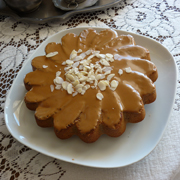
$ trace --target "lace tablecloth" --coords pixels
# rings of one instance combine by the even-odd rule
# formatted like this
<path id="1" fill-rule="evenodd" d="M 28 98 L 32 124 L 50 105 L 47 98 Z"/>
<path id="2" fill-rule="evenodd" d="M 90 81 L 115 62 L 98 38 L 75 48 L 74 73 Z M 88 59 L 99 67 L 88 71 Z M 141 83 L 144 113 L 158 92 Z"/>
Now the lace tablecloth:
<path id="1" fill-rule="evenodd" d="M 161 140 L 154 150 L 146 157 L 142 160 L 134 164 L 122 168 L 106 169 L 99 169 L 81 166 L 61 161 L 44 155 L 28 148 L 14 139 L 8 131 L 5 124 L 4 115 L 4 105 L 8 91 L 14 79 L 24 63 L 40 44 L 50 36 L 64 29 L 82 26 L 108 27 L 132 32 L 149 37 L 159 42 L 169 50 L 173 56 L 179 69 L 180 69 L 180 0 L 122 0 L 117 6 L 96 12 L 83 14 L 78 14 L 68 19 L 62 23 L 58 20 L 41 24 L 33 23 L 18 22 L 10 17 L 0 16 L 0 179 L 5 180 L 11 180 L 15 179 L 22 180 L 47 180 L 51 179 L 54 180 L 58 179 L 67 180 L 71 179 L 80 180 L 88 180 L 92 179 L 105 180 L 145 180 L 167 180 L 171 179 L 180 166 L 180 125 L 179 121 L 180 115 L 180 79 L 179 75 L 176 96 L 171 117 L 164 134 Z"/>

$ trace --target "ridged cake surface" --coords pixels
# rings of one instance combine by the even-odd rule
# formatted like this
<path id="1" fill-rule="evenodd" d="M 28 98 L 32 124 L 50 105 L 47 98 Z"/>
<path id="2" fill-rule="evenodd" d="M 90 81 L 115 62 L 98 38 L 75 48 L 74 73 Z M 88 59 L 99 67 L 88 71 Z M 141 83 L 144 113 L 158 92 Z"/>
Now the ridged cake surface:
<path id="1" fill-rule="evenodd" d="M 118 137 L 125 131 L 127 123 L 134 123 L 142 121 L 145 117 L 145 113 L 144 104 L 152 103 L 156 98 L 156 89 L 154 83 L 158 77 L 157 68 L 150 60 L 150 56 L 149 51 L 145 48 L 135 44 L 134 38 L 130 35 L 117 35 L 116 31 L 108 29 L 102 31 L 98 33 L 93 29 L 86 29 L 79 34 L 79 36 L 72 33 L 68 33 L 61 39 L 61 43 L 48 43 L 45 49 L 46 55 L 37 57 L 32 60 L 33 71 L 27 74 L 24 80 L 25 87 L 28 91 L 25 96 L 25 102 L 28 109 L 35 111 L 35 118 L 38 125 L 42 127 L 54 127 L 55 134 L 61 139 L 66 139 L 74 135 L 79 136 L 83 141 L 88 143 L 96 141 L 103 133 L 113 137 Z"/>

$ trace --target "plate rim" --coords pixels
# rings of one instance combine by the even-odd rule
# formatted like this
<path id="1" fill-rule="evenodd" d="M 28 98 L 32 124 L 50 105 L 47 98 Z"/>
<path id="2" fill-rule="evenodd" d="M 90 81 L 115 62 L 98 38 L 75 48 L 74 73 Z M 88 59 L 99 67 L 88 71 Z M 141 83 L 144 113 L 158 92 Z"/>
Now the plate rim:
<path id="1" fill-rule="evenodd" d="M 157 140 L 155 146 L 150 149 L 148 154 L 147 154 L 136 161 L 130 163 L 122 166 L 107 166 L 103 167 L 83 164 L 75 161 L 70 161 L 62 159 L 58 159 L 63 161 L 79 165 L 84 166 L 98 168 L 115 168 L 127 166 L 135 163 L 141 160 L 150 154 L 155 148 L 157 146 L 163 135 L 165 130 L 166 130 L 170 117 L 172 113 L 176 93 L 177 89 L 177 85 L 178 71 L 177 65 L 175 60 L 172 55 L 168 50 L 168 49 L 158 42 L 153 39 L 131 32 L 115 29 L 112 30 L 122 33 L 138 36 L 140 36 L 158 44 L 159 45 L 167 51 L 171 57 L 172 61 L 173 59 L 173 64 L 175 68 L 175 85 L 173 95 L 173 100 L 171 104 L 170 112 L 169 112 L 165 126 Z M 20 74 L 23 70 L 23 66 L 20 71 L 18 73 L 12 84 L 10 89 L 6 97 L 5 105 L 4 110 L 5 123 L 7 128 L 9 132 L 16 140 L 30 148 L 47 156 L 51 157 L 56 158 L 55 156 L 47 154 L 43 152 L 38 151 L 36 148 L 32 147 L 28 144 L 28 142 L 25 143 L 19 139 L 12 133 L 10 128 L 7 122 L 7 102 L 8 104 L 10 94 L 11 94 L 14 87 L 14 85 Z M 112 28 L 91 27 L 87 26 L 81 26 L 83 27 L 79 27 L 62 30 L 47 38 L 31 55 L 23 65 L 24 66 L 31 61 L 34 55 L 39 49 L 42 45 L 47 43 L 47 41 L 56 36 L 64 32 L 68 33 L 70 31 L 77 30 L 78 28 L 80 33 L 83 29 L 92 28 L 96 30 L 100 31 L 104 29 L 112 29 Z"/>

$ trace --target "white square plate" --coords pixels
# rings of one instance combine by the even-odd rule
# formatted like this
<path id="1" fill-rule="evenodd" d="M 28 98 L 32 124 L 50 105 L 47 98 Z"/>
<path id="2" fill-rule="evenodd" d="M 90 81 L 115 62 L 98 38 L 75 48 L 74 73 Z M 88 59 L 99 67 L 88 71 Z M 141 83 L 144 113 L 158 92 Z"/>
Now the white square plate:
<path id="1" fill-rule="evenodd" d="M 150 153 L 155 147 L 161 138 L 167 124 L 173 106 L 176 89 L 177 77 L 177 70 L 175 62 L 171 54 L 162 45 L 151 39 L 124 31 L 117 30 L 117 34 L 130 34 L 134 36 L 136 44 L 143 46 L 149 49 L 152 61 L 157 67 L 159 76 L 156 82 L 157 94 L 157 98 L 155 102 L 145 106 L 146 112 L 146 117 L 142 122 L 135 124 L 128 124 L 125 133 L 121 136 L 117 138 L 109 137 L 105 135 L 101 136 L 95 143 L 89 144 L 84 143 L 76 136 L 66 140 L 60 140 L 55 136 L 53 128 L 42 128 L 37 126 L 34 116 L 34 112 L 27 109 L 24 102 L 24 96 L 26 92 L 23 82 L 24 77 L 28 72 L 32 71 L 31 62 L 32 59 L 37 56 L 44 55 L 45 46 L 50 42 L 60 42 L 63 36 L 68 33 L 72 33 L 79 34 L 80 32 L 89 27 L 81 27 L 62 31 L 52 36 L 42 43 L 34 53 L 27 61 L 20 71 L 11 88 L 8 94 L 5 105 L 5 119 L 8 130 L 17 140 L 30 148 L 49 156 L 65 161 L 77 164 L 94 167 L 107 168 L 122 167 L 131 164 L 140 160 Z M 100 32 L 103 28 L 93 28 Z"/>

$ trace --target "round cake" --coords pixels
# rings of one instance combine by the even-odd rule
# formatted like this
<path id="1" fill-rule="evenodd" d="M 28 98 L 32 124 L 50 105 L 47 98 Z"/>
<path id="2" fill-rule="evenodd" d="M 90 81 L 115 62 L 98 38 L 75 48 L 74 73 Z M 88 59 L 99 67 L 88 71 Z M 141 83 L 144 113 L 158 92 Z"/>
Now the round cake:
<path id="1" fill-rule="evenodd" d="M 117 137 L 123 134 L 126 128 L 126 123 L 136 123 L 142 121 L 145 117 L 145 111 L 144 104 L 152 103 L 156 98 L 156 89 L 154 83 L 158 77 L 157 68 L 150 60 L 150 56 L 149 51 L 145 48 L 135 44 L 134 38 L 130 35 L 118 35 L 115 30 L 107 29 L 98 33 L 93 29 L 86 29 L 78 35 L 71 33 L 66 34 L 61 40 L 61 43 L 48 43 L 45 49 L 46 55 L 37 57 L 32 60 L 33 71 L 27 74 L 24 79 L 24 83 L 27 90 L 25 97 L 25 102 L 28 109 L 35 111 L 35 118 L 38 125 L 42 127 L 54 127 L 55 134 L 61 139 L 66 139 L 76 135 L 86 143 L 94 142 L 103 134 L 113 137 Z"/>

